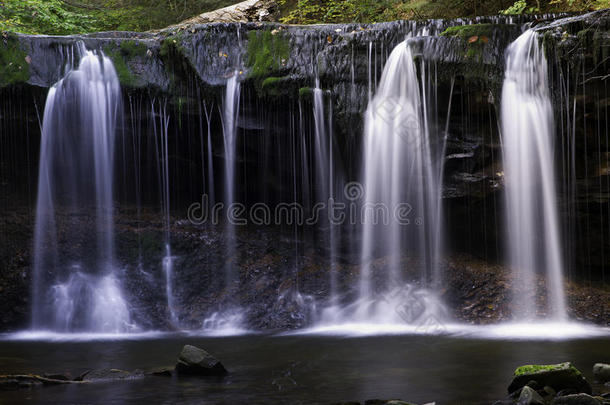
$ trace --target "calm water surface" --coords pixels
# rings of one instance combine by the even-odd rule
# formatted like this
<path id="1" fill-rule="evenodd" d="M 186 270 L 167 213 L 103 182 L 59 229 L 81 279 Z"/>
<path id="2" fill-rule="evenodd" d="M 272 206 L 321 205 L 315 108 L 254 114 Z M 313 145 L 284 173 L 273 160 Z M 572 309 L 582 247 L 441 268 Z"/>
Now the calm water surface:
<path id="1" fill-rule="evenodd" d="M 0 341 L 0 363 L 2 373 L 53 372 L 70 372 L 73 376 L 91 368 L 142 369 L 173 364 L 183 344 L 192 344 L 206 349 L 219 358 L 231 373 L 225 378 L 185 378 L 149 377 L 139 380 L 46 387 L 27 390 L 0 392 L 0 404 L 267 404 L 326 404 L 338 401 L 399 398 L 417 403 L 434 402 L 438 404 L 487 404 L 504 397 L 514 369 L 522 364 L 572 361 L 590 379 L 593 362 L 610 362 L 610 337 L 564 341 L 515 341 L 489 340 L 436 336 L 387 336 L 348 338 L 321 336 L 276 336 L 251 335 L 238 337 L 199 337 L 177 336 L 137 340 L 93 341 Z"/>

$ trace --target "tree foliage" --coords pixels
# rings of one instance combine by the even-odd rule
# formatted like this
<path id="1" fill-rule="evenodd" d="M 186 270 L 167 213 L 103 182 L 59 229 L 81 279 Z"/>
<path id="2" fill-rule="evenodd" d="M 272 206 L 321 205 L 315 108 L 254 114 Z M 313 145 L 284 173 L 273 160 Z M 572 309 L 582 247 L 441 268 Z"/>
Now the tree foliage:
<path id="1" fill-rule="evenodd" d="M 85 13 L 81 13 L 68 6 L 60 0 L 4 0 L 0 5 L 0 29 L 4 31 L 13 31 L 30 33 L 66 34 L 76 32 L 82 32 L 93 26 L 95 22 L 93 17 Z"/>
<path id="2" fill-rule="evenodd" d="M 198 14 L 233 4 L 236 0 L 0 0 L 0 30 L 40 34 L 68 34 L 112 30 L 142 31 L 162 28 Z"/>
<path id="3" fill-rule="evenodd" d="M 367 23 L 400 19 L 417 19 L 470 17 L 480 15 L 492 15 L 500 13 L 511 14 L 557 12 L 580 12 L 610 7 L 610 0 L 436 0 L 279 0 L 283 11 L 282 22 L 296 24 L 329 23 L 357 22 Z"/>
<path id="4" fill-rule="evenodd" d="M 0 30 L 40 34 L 68 34 L 112 30 L 143 31 L 162 28 L 201 13 L 233 4 L 241 0 L 0 0 Z M 359 22 L 365 23 L 403 19 L 450 18 L 503 13 L 511 14 L 572 11 L 585 11 L 610 7 L 610 0 L 335 0 L 277 0 L 282 11 L 281 22 L 297 24 Z"/>

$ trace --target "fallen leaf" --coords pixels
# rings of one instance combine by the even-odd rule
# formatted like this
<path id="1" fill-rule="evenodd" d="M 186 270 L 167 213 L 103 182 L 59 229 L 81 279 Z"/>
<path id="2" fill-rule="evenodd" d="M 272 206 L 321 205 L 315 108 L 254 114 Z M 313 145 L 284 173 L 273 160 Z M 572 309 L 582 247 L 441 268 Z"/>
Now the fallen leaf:
<path id="1" fill-rule="evenodd" d="M 483 43 L 488 43 L 489 41 L 489 39 L 485 36 L 481 36 L 480 39 Z"/>
<path id="2" fill-rule="evenodd" d="M 329 44 L 332 43 L 332 38 L 329 34 L 329 36 L 327 36 L 327 41 Z"/>
<path id="3" fill-rule="evenodd" d="M 477 41 L 478 41 L 478 36 L 472 36 L 468 39 L 468 43 L 473 43 Z"/>

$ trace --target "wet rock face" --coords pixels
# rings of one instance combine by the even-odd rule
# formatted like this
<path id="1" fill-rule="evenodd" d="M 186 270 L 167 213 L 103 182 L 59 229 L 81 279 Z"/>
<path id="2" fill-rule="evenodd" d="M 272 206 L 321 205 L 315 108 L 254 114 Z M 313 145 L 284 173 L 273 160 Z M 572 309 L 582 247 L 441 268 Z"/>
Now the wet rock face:
<path id="1" fill-rule="evenodd" d="M 30 57 L 16 77 L 23 81 L 0 88 L 0 132 L 8 134 L 11 147 L 0 148 L 0 239 L 0 259 L 8 265 L 0 277 L 0 330 L 27 328 L 31 237 L 35 204 L 40 116 L 47 88 L 61 77 L 73 42 L 81 40 L 90 48 L 100 49 L 113 59 L 124 89 L 126 144 L 135 144 L 130 129 L 145 126 L 158 117 L 149 107 L 153 100 L 166 100 L 170 113 L 171 206 L 177 220 L 185 220 L 188 205 L 201 199 L 201 171 L 200 137 L 206 135 L 203 107 L 215 112 L 211 118 L 213 162 L 219 180 L 224 161 L 219 110 L 227 77 L 236 73 L 242 83 L 242 109 L 239 126 L 243 139 L 256 140 L 239 146 L 238 172 L 247 174 L 248 188 L 238 192 L 249 204 L 293 195 L 292 161 L 286 162 L 285 151 L 290 150 L 299 114 L 305 116 L 304 125 L 311 126 L 313 105 L 310 91 L 317 75 L 325 92 L 325 106 L 332 105 L 337 153 L 345 165 L 346 178 L 357 178 L 360 169 L 362 117 L 367 104 L 370 78 L 372 91 L 389 53 L 417 24 L 401 21 L 369 25 L 353 24 L 301 27 L 262 23 L 185 25 L 154 33 L 113 32 L 71 37 L 14 36 L 21 60 Z M 431 130 L 436 142 L 447 135 L 443 192 L 449 253 L 466 253 L 491 262 L 503 258 L 503 177 L 497 112 L 504 65 L 504 48 L 520 33 L 522 20 L 486 19 L 425 22 L 426 27 L 440 36 L 412 39 L 420 72 L 426 73 L 427 85 L 435 91 Z M 608 26 L 608 10 L 580 17 L 535 23 L 548 52 L 557 122 L 558 150 L 574 142 L 575 148 L 557 155 L 558 164 L 573 161 L 576 180 L 561 188 L 561 217 L 575 221 L 564 226 L 574 238 L 573 261 L 569 276 L 595 278 L 609 268 L 610 235 L 607 227 L 610 195 L 606 129 L 608 101 L 604 79 L 610 70 Z M 293 243 L 293 233 L 270 230 L 244 231 L 240 238 L 240 286 L 224 287 L 222 230 L 175 225 L 172 230 L 172 250 L 176 255 L 176 280 L 183 327 L 197 327 L 234 294 L 246 308 L 250 327 L 263 329 L 296 328 L 310 324 L 315 302 L 324 301 L 329 291 L 327 264 L 322 243 Z M 117 249 L 135 322 L 143 328 L 171 329 L 162 287 L 163 230 L 158 217 L 157 158 L 142 152 L 140 181 L 146 189 L 138 198 L 155 213 L 142 221 L 135 220 L 135 210 L 118 214 Z M 463 263 L 449 264 L 447 297 L 458 319 L 487 323 L 507 319 L 510 286 L 503 270 L 491 265 L 479 273 Z M 607 295 L 598 289 L 591 293 L 569 286 L 571 317 L 606 324 L 610 318 Z M 117 211 L 135 202 L 132 157 L 140 153 L 128 148 L 116 156 L 127 156 L 127 166 L 117 169 Z M 359 272 L 345 247 L 341 260 L 342 283 L 348 298 Z M 451 26 L 473 22 L 475 31 L 446 30 Z M 143 137 L 142 151 L 153 151 L 156 145 Z M 143 105 L 143 115 L 130 113 Z M 269 166 L 261 167 L 261 155 Z M 216 195 L 222 192 L 216 180 Z"/>

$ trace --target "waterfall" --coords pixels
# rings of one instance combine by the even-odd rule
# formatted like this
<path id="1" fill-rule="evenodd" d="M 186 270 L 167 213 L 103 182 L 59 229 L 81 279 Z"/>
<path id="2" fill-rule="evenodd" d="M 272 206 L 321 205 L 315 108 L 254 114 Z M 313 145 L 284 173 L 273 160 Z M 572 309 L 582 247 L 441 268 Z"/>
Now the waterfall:
<path id="1" fill-rule="evenodd" d="M 153 118 L 152 124 L 156 154 L 157 170 L 161 195 L 161 204 L 163 217 L 164 231 L 164 241 L 165 255 L 162 260 L 162 266 L 165 277 L 165 284 L 166 300 L 171 322 L 174 326 L 178 325 L 178 319 L 173 288 L 173 280 L 174 258 L 171 251 L 170 229 L 171 225 L 170 214 L 169 158 L 168 137 L 170 119 L 167 109 L 167 102 L 166 100 L 161 104 L 160 102 L 158 113 L 155 109 L 155 102 L 151 103 L 151 109 L 150 113 Z"/>
<path id="2" fill-rule="evenodd" d="M 440 163 L 433 160 L 433 146 L 430 141 L 425 103 L 409 41 L 405 40 L 393 49 L 386 63 L 375 94 L 369 103 L 365 117 L 362 183 L 347 183 L 344 193 L 352 202 L 361 198 L 360 216 L 361 264 L 358 299 L 347 307 L 325 311 L 322 323 L 332 324 L 343 323 L 410 324 L 424 327 L 442 315 L 443 309 L 435 294 L 426 287 L 436 283 L 434 269 L 438 260 L 439 239 L 437 233 L 442 231 L 438 217 L 440 213 Z M 415 279 L 415 283 L 406 283 L 405 273 L 409 274 L 410 281 Z"/>
<path id="3" fill-rule="evenodd" d="M 42 127 L 34 248 L 32 323 L 33 329 L 48 329 L 65 332 L 79 331 L 122 332 L 132 328 L 127 303 L 122 295 L 118 270 L 115 265 L 114 252 L 113 181 L 114 143 L 117 123 L 122 112 L 120 85 L 112 62 L 102 54 L 87 50 L 80 42 L 78 48 L 81 58 L 78 68 L 70 71 L 48 91 Z"/>
<path id="4" fill-rule="evenodd" d="M 240 92 L 240 84 L 238 80 L 239 72 L 236 71 L 227 81 L 223 103 L 223 109 L 221 113 L 224 151 L 225 155 L 224 180 L 224 205 L 226 214 L 225 219 L 225 262 L 224 266 L 225 278 L 225 288 L 233 298 L 229 306 L 213 313 L 203 321 L 203 329 L 209 331 L 213 334 L 232 334 L 241 332 L 242 315 L 237 298 L 233 297 L 231 293 L 239 281 L 239 274 L 237 264 L 237 243 L 235 225 L 232 220 L 234 214 L 232 206 L 235 202 L 236 182 L 236 175 L 237 131 L 239 114 Z"/>
<path id="5" fill-rule="evenodd" d="M 435 264 L 436 256 L 437 208 L 440 198 L 439 174 L 434 165 L 428 131 L 428 123 L 417 75 L 417 70 L 409 43 L 405 41 L 398 45 L 390 54 L 376 92 L 366 112 L 365 123 L 363 186 L 364 196 L 362 242 L 362 263 L 360 282 L 360 298 L 366 301 L 375 300 L 375 290 L 390 291 L 403 285 L 401 255 L 420 252 L 420 285 L 428 285 L 430 268 Z M 375 285 L 373 278 L 373 261 L 375 257 L 387 257 L 386 269 L 380 280 L 383 285 Z"/>
<path id="6" fill-rule="evenodd" d="M 224 101 L 223 124 L 222 122 L 225 158 L 225 173 L 224 177 L 225 193 L 225 207 L 227 211 L 226 224 L 226 232 L 227 246 L 226 250 L 227 258 L 225 266 L 226 287 L 230 289 L 235 280 L 235 267 L 236 243 L 235 226 L 229 219 L 229 215 L 231 211 L 231 204 L 235 203 L 235 182 L 236 160 L 236 142 L 240 95 L 240 85 L 237 72 L 227 81 Z"/>
<path id="7" fill-rule="evenodd" d="M 515 271 L 514 304 L 514 316 L 521 319 L 532 318 L 536 313 L 537 274 L 543 274 L 546 278 L 549 312 L 558 321 L 566 318 L 566 310 L 562 276 L 563 266 L 561 254 L 553 155 L 554 151 L 554 120 L 548 81 L 547 62 L 533 30 L 528 30 L 509 46 L 502 94 L 501 115 L 504 166 L 507 204 L 506 221 L 508 232 L 508 260 Z"/>
<path id="8" fill-rule="evenodd" d="M 334 195 L 336 177 L 337 175 L 334 169 L 333 152 L 332 108 L 327 119 L 324 104 L 324 92 L 319 86 L 319 80 L 316 78 L 316 86 L 313 90 L 314 107 L 313 111 L 315 131 L 315 159 L 316 164 L 315 171 L 315 182 L 317 201 L 326 204 L 330 203 L 331 199 L 335 200 L 337 196 Z M 336 303 L 338 295 L 338 286 L 336 262 L 337 256 L 337 241 L 338 226 L 331 221 L 327 211 L 323 225 L 328 227 L 328 256 L 330 280 L 330 299 L 331 305 Z"/>

